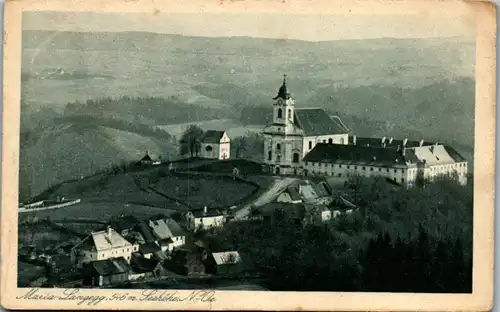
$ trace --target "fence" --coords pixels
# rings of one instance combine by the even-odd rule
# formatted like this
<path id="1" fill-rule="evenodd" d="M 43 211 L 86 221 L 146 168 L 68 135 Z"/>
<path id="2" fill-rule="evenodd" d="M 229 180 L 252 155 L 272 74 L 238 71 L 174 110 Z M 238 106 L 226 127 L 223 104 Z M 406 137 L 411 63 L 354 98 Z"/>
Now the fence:
<path id="1" fill-rule="evenodd" d="M 37 208 L 29 208 L 28 205 L 18 209 L 19 213 L 26 212 L 40 211 L 45 210 L 56 209 L 73 205 L 77 204 L 81 202 L 81 199 L 75 199 L 77 200 L 69 201 L 64 203 L 48 206 Z M 46 202 L 42 200 L 42 203 L 37 205 L 39 206 L 42 205 Z M 34 203 L 30 205 L 37 204 L 38 203 Z"/>

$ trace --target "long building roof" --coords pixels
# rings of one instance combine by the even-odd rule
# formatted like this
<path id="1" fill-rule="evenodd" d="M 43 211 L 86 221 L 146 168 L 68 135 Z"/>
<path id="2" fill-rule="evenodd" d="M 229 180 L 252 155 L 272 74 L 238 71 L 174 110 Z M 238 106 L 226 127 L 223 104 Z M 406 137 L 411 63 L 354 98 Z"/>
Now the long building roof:
<path id="1" fill-rule="evenodd" d="M 342 122 L 339 117 L 336 116 L 332 118 L 321 108 L 295 108 L 295 122 L 304 132 L 304 136 L 315 136 L 328 135 L 343 134 L 348 133 L 349 130 L 347 128 Z"/>

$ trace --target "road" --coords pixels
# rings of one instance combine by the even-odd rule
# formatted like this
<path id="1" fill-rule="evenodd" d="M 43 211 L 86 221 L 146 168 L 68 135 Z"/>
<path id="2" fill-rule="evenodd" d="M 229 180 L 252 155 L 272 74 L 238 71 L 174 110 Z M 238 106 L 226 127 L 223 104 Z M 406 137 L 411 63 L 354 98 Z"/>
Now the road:
<path id="1" fill-rule="evenodd" d="M 236 212 L 234 216 L 234 220 L 245 220 L 250 212 L 250 209 L 252 205 L 259 207 L 267 204 L 272 201 L 275 197 L 287 187 L 298 180 L 297 178 L 291 178 L 288 177 L 284 178 L 278 178 L 271 184 L 270 188 L 254 201 L 251 203 L 245 206 Z"/>

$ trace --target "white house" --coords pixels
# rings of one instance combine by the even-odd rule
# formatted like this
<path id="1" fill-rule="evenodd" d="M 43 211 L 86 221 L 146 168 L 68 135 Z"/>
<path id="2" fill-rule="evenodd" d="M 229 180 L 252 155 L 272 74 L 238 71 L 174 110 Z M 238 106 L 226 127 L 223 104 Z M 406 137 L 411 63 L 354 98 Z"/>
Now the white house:
<path id="1" fill-rule="evenodd" d="M 72 262 L 79 268 L 81 268 L 83 264 L 98 260 L 104 260 L 106 259 L 123 257 L 126 261 L 130 262 L 132 253 L 139 250 L 139 245 L 131 243 L 109 226 L 105 231 L 93 232 L 81 241 L 80 243 L 73 247 L 71 254 Z"/>
<path id="2" fill-rule="evenodd" d="M 230 139 L 225 131 L 207 130 L 201 140 L 201 145 L 200 156 L 204 158 L 219 159 L 223 160 L 230 158 Z"/>
<path id="3" fill-rule="evenodd" d="M 162 251 L 173 251 L 173 249 L 186 245 L 186 233 L 175 220 L 171 219 L 160 219 L 158 220 L 150 220 L 149 225 L 152 229 L 154 233 L 159 239 L 159 244 Z"/>
<path id="4" fill-rule="evenodd" d="M 186 215 L 187 222 L 189 229 L 195 231 L 201 228 L 213 228 L 222 227 L 226 220 L 226 215 L 222 212 L 217 209 L 209 209 L 205 206 L 202 210 L 193 210 L 189 211 Z"/>

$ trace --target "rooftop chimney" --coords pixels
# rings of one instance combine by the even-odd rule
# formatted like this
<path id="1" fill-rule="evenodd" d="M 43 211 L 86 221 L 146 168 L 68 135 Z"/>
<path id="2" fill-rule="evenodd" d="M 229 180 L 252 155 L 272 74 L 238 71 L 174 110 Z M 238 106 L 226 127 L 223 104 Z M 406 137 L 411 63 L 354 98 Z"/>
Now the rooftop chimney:
<path id="1" fill-rule="evenodd" d="M 107 235 L 110 236 L 111 236 L 111 226 L 108 225 L 107 228 Z"/>
<path id="2" fill-rule="evenodd" d="M 357 136 L 355 135 L 353 135 L 353 145 L 356 145 Z"/>
<path id="3" fill-rule="evenodd" d="M 381 143 L 383 146 L 386 140 L 386 137 L 385 136 L 381 139 Z"/>
<path id="4" fill-rule="evenodd" d="M 404 146 L 402 147 L 405 147 L 407 143 L 408 139 L 406 137 L 403 141 L 402 145 Z"/>
<path id="5" fill-rule="evenodd" d="M 424 142 L 423 138 L 422 140 L 419 141 L 419 146 L 422 147 Z"/>
<path id="6" fill-rule="evenodd" d="M 203 214 L 206 215 L 207 214 L 207 210 L 208 210 L 206 205 L 205 207 L 204 205 Z"/>

